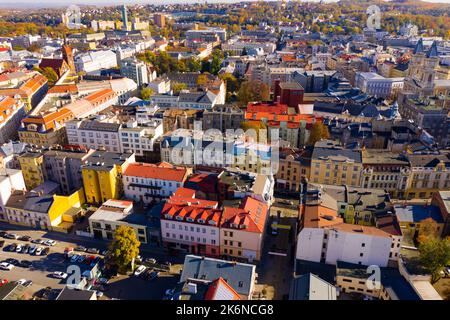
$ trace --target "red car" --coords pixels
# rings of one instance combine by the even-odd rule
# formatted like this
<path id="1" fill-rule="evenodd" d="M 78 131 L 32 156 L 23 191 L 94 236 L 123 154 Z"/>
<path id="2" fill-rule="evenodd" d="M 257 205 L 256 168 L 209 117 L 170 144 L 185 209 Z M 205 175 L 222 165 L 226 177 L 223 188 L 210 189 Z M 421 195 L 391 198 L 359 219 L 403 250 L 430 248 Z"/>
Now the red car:
<path id="1" fill-rule="evenodd" d="M 6 279 L 1 279 L 0 282 L 0 287 L 6 284 L 7 282 L 8 284 L 8 280 Z"/>

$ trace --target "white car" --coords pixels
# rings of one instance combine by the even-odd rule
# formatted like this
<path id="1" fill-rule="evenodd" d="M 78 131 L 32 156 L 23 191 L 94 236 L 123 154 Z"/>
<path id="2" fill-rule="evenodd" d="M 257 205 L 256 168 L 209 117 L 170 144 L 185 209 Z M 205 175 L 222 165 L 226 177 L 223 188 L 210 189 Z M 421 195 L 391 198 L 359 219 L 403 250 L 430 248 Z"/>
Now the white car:
<path id="1" fill-rule="evenodd" d="M 67 273 L 58 271 L 54 271 L 56 272 L 53 272 L 53 277 L 59 279 L 66 279 L 68 275 Z"/>
<path id="2" fill-rule="evenodd" d="M 25 279 L 21 279 L 16 282 L 21 285 L 22 285 L 26 283 L 28 281 Z"/>
<path id="3" fill-rule="evenodd" d="M 28 253 L 31 255 L 35 254 L 36 250 L 37 250 L 37 246 L 35 245 L 31 245 L 28 250 Z"/>
<path id="4" fill-rule="evenodd" d="M 135 270 L 134 275 L 137 276 L 138 276 L 143 273 L 146 269 L 147 268 L 143 265 L 141 265 Z"/>
<path id="5" fill-rule="evenodd" d="M 14 267 L 14 265 L 6 262 L 2 262 L 1 264 L 0 262 L 0 269 L 5 270 L 12 270 Z"/>
<path id="6" fill-rule="evenodd" d="M 36 257 L 37 256 L 41 255 L 42 252 L 44 248 L 42 247 L 38 247 L 35 252 Z"/>
<path id="7" fill-rule="evenodd" d="M 173 296 L 174 292 L 174 289 L 167 289 L 165 292 L 165 296 L 169 297 Z"/>
<path id="8" fill-rule="evenodd" d="M 16 252 L 19 253 L 22 251 L 23 247 L 23 245 L 22 244 L 18 244 L 16 248 Z"/>
<path id="9" fill-rule="evenodd" d="M 47 246 L 52 246 L 56 245 L 56 241 L 54 240 L 46 240 L 43 244 Z"/>

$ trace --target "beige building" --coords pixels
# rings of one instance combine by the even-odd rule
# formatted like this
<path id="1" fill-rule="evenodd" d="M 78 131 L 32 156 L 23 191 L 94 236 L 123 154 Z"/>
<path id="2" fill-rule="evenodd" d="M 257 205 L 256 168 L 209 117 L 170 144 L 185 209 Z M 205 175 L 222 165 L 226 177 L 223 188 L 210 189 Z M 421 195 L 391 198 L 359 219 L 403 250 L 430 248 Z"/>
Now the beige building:
<path id="1" fill-rule="evenodd" d="M 310 182 L 323 184 L 340 185 L 360 186 L 361 174 L 363 169 L 362 158 L 362 154 L 361 150 L 356 150 L 346 149 L 340 146 L 339 143 L 329 140 L 323 140 L 316 143 L 312 154 L 310 174 Z"/>

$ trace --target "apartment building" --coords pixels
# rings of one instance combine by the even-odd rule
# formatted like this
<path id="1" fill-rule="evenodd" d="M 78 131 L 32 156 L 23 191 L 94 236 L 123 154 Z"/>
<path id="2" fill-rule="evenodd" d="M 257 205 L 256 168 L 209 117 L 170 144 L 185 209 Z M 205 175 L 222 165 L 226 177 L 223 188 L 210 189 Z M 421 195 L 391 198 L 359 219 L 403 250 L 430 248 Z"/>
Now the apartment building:
<path id="1" fill-rule="evenodd" d="M 168 163 L 150 164 L 137 162 L 137 163 L 130 163 L 123 173 L 123 179 L 124 193 L 126 198 L 138 202 L 148 204 L 155 202 L 159 202 L 171 196 L 177 189 L 181 187 L 186 180 L 188 175 L 192 173 L 192 170 L 187 168 L 174 166 Z"/>
<path id="2" fill-rule="evenodd" d="M 17 131 L 20 126 L 22 118 L 24 118 L 26 114 L 25 109 L 25 105 L 22 101 L 13 99 L 13 98 L 6 96 L 0 96 L 0 144 L 6 143 L 11 140 L 16 140 L 18 137 L 18 133 Z"/>
<path id="3" fill-rule="evenodd" d="M 292 148 L 284 148 L 279 151 L 279 157 L 280 164 L 275 176 L 277 189 L 279 190 L 297 192 L 301 191 L 301 184 L 308 180 L 310 176 L 311 160 L 313 148 L 296 149 Z"/>
<path id="4" fill-rule="evenodd" d="M 22 172 L 21 170 L 11 169 L 5 169 L 0 170 L 0 220 L 5 221 L 7 220 L 6 213 L 6 208 L 5 206 L 9 199 L 12 193 L 17 190 L 17 191 L 26 190 L 26 188 Z"/>
<path id="5" fill-rule="evenodd" d="M 240 127 L 241 123 L 244 119 L 244 111 L 237 107 L 229 105 L 215 105 L 212 109 L 203 111 L 202 124 L 202 130 L 217 129 L 224 133 L 225 133 L 227 129 L 235 129 Z"/>
<path id="6" fill-rule="evenodd" d="M 77 72 L 85 72 L 87 73 L 103 69 L 107 69 L 117 67 L 116 55 L 113 51 L 109 50 L 105 50 L 103 51 L 92 51 L 76 56 L 74 61 Z"/>
<path id="7" fill-rule="evenodd" d="M 119 130 L 121 127 L 121 123 L 116 123 L 94 120 L 74 120 L 66 123 L 67 138 L 70 145 L 76 145 L 95 150 L 103 148 L 107 151 L 112 152 L 122 152 L 120 142 L 120 135 Z"/>
<path id="8" fill-rule="evenodd" d="M 242 202 L 240 207 L 224 207 L 220 227 L 220 251 L 221 255 L 246 260 L 250 262 L 256 261 L 260 261 L 261 258 L 266 226 L 269 216 L 268 211 L 268 205 L 251 197 L 246 197 Z"/>
<path id="9" fill-rule="evenodd" d="M 314 183 L 341 185 L 360 186 L 361 174 L 363 170 L 362 157 L 361 150 L 346 149 L 342 147 L 336 142 L 328 140 L 323 140 L 316 143 L 312 155 L 310 177 L 310 181 Z"/>
<path id="10" fill-rule="evenodd" d="M 35 188 L 45 182 L 45 173 L 44 158 L 41 150 L 35 150 L 26 152 L 17 157 L 20 165 L 27 190 L 31 190 Z"/>
<path id="11" fill-rule="evenodd" d="M 156 118 L 152 118 L 152 120 L 146 120 L 145 123 L 138 125 L 138 121 L 129 121 L 125 123 L 119 128 L 120 142 L 120 147 L 122 152 L 132 152 L 139 157 L 145 157 L 146 153 L 154 151 L 156 141 L 163 135 L 163 120 Z M 145 115 L 136 113 L 136 118 L 143 120 L 144 116 Z"/>
<path id="12" fill-rule="evenodd" d="M 219 229 L 222 213 L 218 208 L 218 203 L 214 201 L 195 199 L 193 192 L 188 196 L 184 197 L 174 195 L 166 201 L 161 213 L 161 232 L 163 244 L 170 251 L 190 253 L 211 256 L 220 256 L 220 229 Z"/>
<path id="13" fill-rule="evenodd" d="M 135 162 L 135 158 L 134 154 L 124 153 L 117 153 L 105 151 L 96 151 L 87 158 L 81 168 L 82 169 L 83 185 L 86 196 L 86 200 L 88 203 L 95 204 L 102 203 L 110 199 L 118 199 L 123 196 L 123 186 L 122 175 L 124 171 L 130 163 Z"/>
<path id="14" fill-rule="evenodd" d="M 43 152 L 44 172 L 44 177 L 46 181 L 52 181 L 58 183 L 60 190 L 63 194 L 69 194 L 83 187 L 82 171 L 81 167 L 90 155 L 92 155 L 95 151 L 91 149 L 86 150 L 80 149 L 75 150 L 73 149 L 65 149 L 61 148 L 59 149 L 53 149 Z"/>
<path id="15" fill-rule="evenodd" d="M 373 96 L 385 98 L 391 98 L 396 97 L 399 92 L 403 89 L 404 82 L 404 78 L 386 78 L 376 73 L 372 72 L 356 72 L 355 77 L 355 86 L 361 89 L 363 92 Z"/>

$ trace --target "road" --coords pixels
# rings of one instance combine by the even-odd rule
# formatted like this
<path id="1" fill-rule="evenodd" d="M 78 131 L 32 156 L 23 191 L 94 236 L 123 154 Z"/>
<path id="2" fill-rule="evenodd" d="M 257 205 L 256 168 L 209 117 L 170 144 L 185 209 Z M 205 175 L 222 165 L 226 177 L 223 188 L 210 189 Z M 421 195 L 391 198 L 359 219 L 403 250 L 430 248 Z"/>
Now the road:
<path id="1" fill-rule="evenodd" d="M 0 251 L 0 262 L 10 258 L 21 260 L 27 260 L 32 262 L 31 268 L 24 268 L 16 266 L 10 271 L 0 270 L 0 278 L 10 281 L 16 281 L 20 279 L 25 279 L 33 281 L 33 285 L 27 289 L 27 293 L 31 296 L 42 288 L 49 287 L 60 290 L 65 286 L 65 281 L 53 278 L 49 275 L 55 271 L 60 271 L 67 272 L 67 267 L 72 264 L 64 258 L 64 249 L 67 247 L 76 247 L 78 244 L 86 247 L 93 247 L 103 250 L 107 248 L 108 242 L 95 239 L 84 238 L 71 234 L 63 234 L 32 229 L 24 227 L 0 223 L 0 230 L 19 235 L 27 235 L 35 239 L 52 239 L 57 241 L 57 244 L 50 249 L 50 253 L 46 256 L 38 256 L 20 253 L 5 251 L 4 249 L 11 243 L 20 243 L 24 244 L 29 243 L 24 241 L 7 239 L 2 238 L 5 242 L 4 246 Z M 173 288 L 178 281 L 179 277 L 179 272 L 161 274 L 159 278 L 151 282 L 142 278 L 132 276 L 122 275 L 112 279 L 102 299 L 108 298 L 141 300 L 142 299 L 161 299 L 166 289 Z M 143 258 L 151 257 L 156 259 L 161 262 L 170 261 L 173 265 L 174 270 L 178 268 L 183 259 L 182 257 L 176 257 L 168 256 L 164 251 L 159 248 L 145 248 L 140 252 Z"/>

